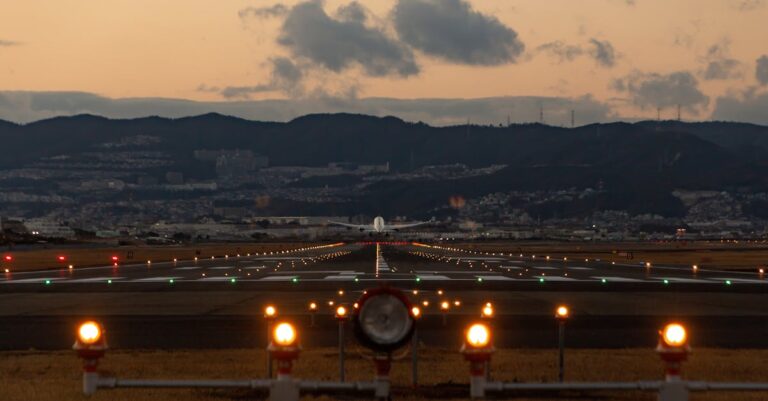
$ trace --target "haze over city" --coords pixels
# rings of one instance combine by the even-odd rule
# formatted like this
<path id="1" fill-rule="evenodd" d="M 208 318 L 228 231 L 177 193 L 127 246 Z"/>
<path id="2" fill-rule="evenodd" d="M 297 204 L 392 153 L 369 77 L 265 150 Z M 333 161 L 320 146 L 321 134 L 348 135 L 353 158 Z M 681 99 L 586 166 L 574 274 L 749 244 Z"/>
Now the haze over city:
<path id="1" fill-rule="evenodd" d="M 106 2 L 39 0 L 6 4 L 0 17 L 0 118 L 22 123 L 53 116 L 88 113 L 117 118 L 153 115 L 180 117 L 214 111 L 251 119 L 284 121 L 312 112 L 352 112 L 397 116 L 407 120 L 443 125 L 471 122 L 490 123 L 542 121 L 556 125 L 570 125 L 570 111 L 575 110 L 577 124 L 618 120 L 677 119 L 679 105 L 683 120 L 721 120 L 768 123 L 764 110 L 768 105 L 768 51 L 760 38 L 768 36 L 768 8 L 763 0 L 696 0 L 476 1 L 454 0 L 289 1 L 285 2 L 231 0 L 213 4 L 207 0 L 183 2 L 123 1 Z"/>

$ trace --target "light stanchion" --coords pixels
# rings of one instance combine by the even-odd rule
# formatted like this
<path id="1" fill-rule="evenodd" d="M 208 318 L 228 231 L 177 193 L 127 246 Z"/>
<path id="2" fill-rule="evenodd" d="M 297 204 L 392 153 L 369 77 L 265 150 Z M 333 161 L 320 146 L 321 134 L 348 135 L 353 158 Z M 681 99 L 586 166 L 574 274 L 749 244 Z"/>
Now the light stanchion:
<path id="1" fill-rule="evenodd" d="M 310 327 L 315 327 L 316 321 L 316 315 L 318 308 L 318 306 L 316 302 L 313 301 L 309 303 L 310 321 Z"/>
<path id="2" fill-rule="evenodd" d="M 568 307 L 564 305 L 559 305 L 556 310 L 555 317 L 558 323 L 558 346 L 559 350 L 558 369 L 558 378 L 559 382 L 564 382 L 564 361 L 565 339 L 565 324 L 570 315 L 570 312 Z"/>
<path id="3" fill-rule="evenodd" d="M 483 307 L 481 311 L 481 318 L 489 322 L 492 321 L 495 315 L 495 311 L 492 302 L 487 302 Z M 484 367 L 485 375 L 485 379 L 489 381 L 491 377 L 490 359 L 485 362 L 485 369 Z"/>
<path id="4" fill-rule="evenodd" d="M 448 312 L 450 308 L 450 303 L 447 301 L 442 301 L 440 305 L 440 308 L 442 316 L 442 325 L 445 326 L 447 325 L 447 320 Z"/>
<path id="5" fill-rule="evenodd" d="M 97 370 L 99 361 L 104 355 L 108 348 L 103 328 L 99 323 L 92 321 L 88 321 L 83 323 L 78 327 L 76 339 L 73 348 L 79 357 L 83 362 L 82 366 L 83 370 L 83 392 L 86 396 L 96 393 L 99 377 Z"/>
<path id="6" fill-rule="evenodd" d="M 267 350 L 271 342 L 272 332 L 272 327 L 273 323 L 277 317 L 277 309 L 272 305 L 268 305 L 264 310 L 264 318 L 266 322 L 267 330 Z M 267 351 L 266 364 L 267 378 L 272 378 L 272 359 Z"/>
<path id="7" fill-rule="evenodd" d="M 664 363 L 665 367 L 665 381 L 660 389 L 658 397 L 658 401 L 667 401 L 688 400 L 689 390 L 686 384 L 681 378 L 681 371 L 682 363 L 687 360 L 690 350 L 687 331 L 683 325 L 679 323 L 669 323 L 659 333 L 659 338 L 656 350 Z"/>
<path id="8" fill-rule="evenodd" d="M 339 378 L 341 382 L 345 382 L 345 323 L 348 318 L 348 312 L 346 306 L 340 305 L 336 308 L 335 317 L 338 322 L 339 331 L 338 332 L 338 339 L 339 361 Z"/>
<path id="9" fill-rule="evenodd" d="M 421 316 L 421 311 L 419 307 L 413 306 L 411 309 L 411 314 L 414 321 L 414 327 L 413 334 L 411 339 L 411 343 L 412 381 L 412 387 L 418 387 L 418 323 L 417 323 Z"/>
<path id="10" fill-rule="evenodd" d="M 271 333 L 270 343 L 268 347 L 269 359 L 274 359 L 277 364 L 277 379 L 270 387 L 270 400 L 299 400 L 300 396 L 300 388 L 292 378 L 292 369 L 294 361 L 298 358 L 301 348 L 298 341 L 298 333 L 292 324 L 285 322 L 279 322 L 274 328 Z"/>
<path id="11" fill-rule="evenodd" d="M 461 352 L 470 365 L 470 398 L 484 398 L 485 392 L 487 371 L 492 354 L 495 350 L 491 341 L 491 331 L 488 325 L 481 323 L 474 323 L 466 330 L 463 344 L 461 348 Z"/>

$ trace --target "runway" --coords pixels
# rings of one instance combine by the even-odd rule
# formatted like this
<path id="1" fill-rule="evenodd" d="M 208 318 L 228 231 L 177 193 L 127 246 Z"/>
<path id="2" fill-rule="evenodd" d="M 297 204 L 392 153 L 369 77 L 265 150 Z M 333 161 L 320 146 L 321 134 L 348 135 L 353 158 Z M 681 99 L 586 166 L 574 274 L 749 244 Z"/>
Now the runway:
<path id="1" fill-rule="evenodd" d="M 682 320 L 695 329 L 694 343 L 698 346 L 765 347 L 768 336 L 768 287 L 762 276 L 754 272 L 717 270 L 702 268 L 615 263 L 597 260 L 547 259 L 546 255 L 484 254 L 412 244 L 349 244 L 266 255 L 243 255 L 193 261 L 166 261 L 14 273 L 0 280 L 0 349 L 59 349 L 71 347 L 71 334 L 79 320 L 96 317 L 107 325 L 112 345 L 122 348 L 204 348 L 261 346 L 264 341 L 263 308 L 270 303 L 278 307 L 280 315 L 296 322 L 312 333 L 308 346 L 333 345 L 336 337 L 333 307 L 339 304 L 352 305 L 365 289 L 387 284 L 404 290 L 414 304 L 422 306 L 425 316 L 420 325 L 423 341 L 431 346 L 457 347 L 463 325 L 478 317 L 481 305 L 492 301 L 497 311 L 494 324 L 501 334 L 498 346 L 525 347 L 547 347 L 555 345 L 553 311 L 557 304 L 568 303 L 574 314 L 569 326 L 569 345 L 575 347 L 613 347 L 652 346 L 659 326 L 671 319 Z M 309 329 L 310 314 L 306 306 L 313 300 L 321 306 L 316 316 L 317 326 Z M 442 300 L 451 303 L 448 312 L 437 309 Z M 442 325 L 442 313 L 447 313 L 447 326 Z"/>
<path id="2" fill-rule="evenodd" d="M 0 278 L 0 292 L 124 290 L 136 291 L 177 289 L 190 290 L 227 289 L 257 289 L 306 290 L 328 288 L 351 284 L 360 288 L 383 284 L 409 288 L 415 285 L 425 288 L 456 287 L 483 290 L 531 289 L 608 291 L 623 290 L 664 291 L 672 287 L 679 291 L 698 290 L 733 292 L 766 292 L 768 285 L 765 275 L 752 271 L 720 270 L 687 266 L 660 266 L 643 263 L 621 263 L 584 259 L 550 258 L 544 255 L 502 254 L 471 254 L 445 249 L 415 245 L 371 245 L 349 244 L 314 250 L 255 256 L 225 257 L 192 261 L 163 261 L 78 268 L 6 273 Z"/>

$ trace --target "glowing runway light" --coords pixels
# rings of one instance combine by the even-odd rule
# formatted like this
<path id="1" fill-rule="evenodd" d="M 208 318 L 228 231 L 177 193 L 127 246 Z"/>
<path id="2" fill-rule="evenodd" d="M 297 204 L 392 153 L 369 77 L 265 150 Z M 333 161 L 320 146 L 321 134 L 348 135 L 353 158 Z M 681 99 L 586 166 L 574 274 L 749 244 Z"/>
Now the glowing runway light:
<path id="1" fill-rule="evenodd" d="M 275 344 L 286 347 L 294 344 L 297 338 L 297 334 L 295 328 L 289 323 L 284 322 L 278 324 L 273 331 L 273 340 Z"/>
<path id="2" fill-rule="evenodd" d="M 100 327 L 97 322 L 91 321 L 87 321 L 79 326 L 77 334 L 80 342 L 86 345 L 90 345 L 94 344 L 99 341 L 102 335 L 102 331 Z"/>
<path id="3" fill-rule="evenodd" d="M 672 347 L 680 347 L 684 346 L 687 342 L 687 332 L 685 328 L 681 324 L 677 323 L 673 323 L 666 325 L 662 332 L 662 339 L 667 346 Z"/>
<path id="4" fill-rule="evenodd" d="M 482 317 L 487 318 L 492 318 L 494 315 L 494 310 L 492 306 L 490 305 L 486 305 L 482 310 Z"/>
<path id="5" fill-rule="evenodd" d="M 560 305 L 556 310 L 556 317 L 559 319 L 565 319 L 569 317 L 570 312 L 567 306 L 563 305 Z"/>
<path id="6" fill-rule="evenodd" d="M 271 305 L 269 305 L 265 308 L 264 312 L 264 316 L 267 318 L 272 318 L 276 317 L 277 311 L 275 307 Z"/>
<path id="7" fill-rule="evenodd" d="M 415 306 L 411 308 L 411 313 L 414 318 L 419 318 L 421 314 L 421 309 L 416 306 Z"/>
<path id="8" fill-rule="evenodd" d="M 466 341 L 468 345 L 474 348 L 480 348 L 488 346 L 490 342 L 490 335 L 491 337 L 490 329 L 485 324 L 476 323 L 471 326 L 467 331 L 466 336 Z"/>

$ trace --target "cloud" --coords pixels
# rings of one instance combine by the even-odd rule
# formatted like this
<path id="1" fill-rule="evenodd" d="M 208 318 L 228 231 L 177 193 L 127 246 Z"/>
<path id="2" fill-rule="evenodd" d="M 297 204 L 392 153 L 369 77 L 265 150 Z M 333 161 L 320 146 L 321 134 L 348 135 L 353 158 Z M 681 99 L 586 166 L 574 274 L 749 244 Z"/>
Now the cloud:
<path id="1" fill-rule="evenodd" d="M 388 36 L 382 28 L 366 26 L 360 16 L 361 6 L 352 4 L 341 8 L 339 18 L 333 18 L 326 13 L 322 1 L 305 1 L 291 8 L 284 21 L 277 40 L 278 44 L 288 49 L 295 58 L 301 58 L 337 73 L 357 65 L 361 66 L 366 74 L 372 76 L 385 76 L 394 75 L 404 77 L 418 74 L 420 70 L 410 49 L 396 40 Z"/>
<path id="2" fill-rule="evenodd" d="M 471 65 L 498 65 L 515 62 L 525 49 L 516 32 L 492 16 L 486 15 L 474 10 L 469 3 L 463 0 L 398 0 L 392 12 L 395 29 L 402 41 L 428 55 L 444 59 L 452 62 Z"/>
<path id="3" fill-rule="evenodd" d="M 742 12 L 748 12 L 753 11 L 760 8 L 764 6 L 764 0 L 730 0 L 729 3 L 731 7 L 736 9 Z"/>
<path id="4" fill-rule="evenodd" d="M 756 60 L 756 67 L 755 76 L 758 82 L 762 85 L 768 85 L 768 55 L 763 55 Z"/>
<path id="5" fill-rule="evenodd" d="M 717 120 L 732 121 L 749 122 L 757 124 L 764 124 L 768 125 L 768 114 L 764 111 L 768 109 L 768 92 L 758 92 L 753 88 L 746 90 L 742 93 L 718 97 L 712 114 L 712 119 Z"/>
<path id="6" fill-rule="evenodd" d="M 668 74 L 648 73 L 635 72 L 623 78 L 614 81 L 611 86 L 614 90 L 627 93 L 634 104 L 642 108 L 650 107 L 654 108 L 659 107 L 663 108 L 680 106 L 692 114 L 698 114 L 709 104 L 709 97 L 702 93 L 698 86 L 698 82 L 694 75 L 686 71 L 679 71 Z"/>
<path id="7" fill-rule="evenodd" d="M 584 50 L 579 46 L 573 45 L 569 45 L 561 41 L 556 41 L 552 42 L 549 42 L 536 47 L 536 52 L 544 52 L 558 59 L 559 63 L 573 61 L 584 53 Z"/>
<path id="8" fill-rule="evenodd" d="M 589 53 L 594 60 L 602 67 L 614 67 L 616 60 L 616 53 L 612 44 L 607 40 L 603 41 L 593 38 L 589 42 L 593 47 L 591 48 Z"/>
<path id="9" fill-rule="evenodd" d="M 250 7 L 243 9 L 238 12 L 239 18 L 244 19 L 250 17 L 265 18 L 278 17 L 282 17 L 288 14 L 289 8 L 282 4 L 276 4 L 272 6 L 262 7 Z"/>
<path id="10" fill-rule="evenodd" d="M 83 92 L 26 92 L 0 91 L 0 118 L 23 123 L 56 116 L 88 113 L 113 118 L 134 118 L 148 116 L 159 116 L 175 118 L 214 112 L 250 119 L 272 121 L 287 121 L 309 113 L 328 113 L 345 112 L 384 116 L 393 115 L 409 121 L 421 121 L 436 125 L 448 125 L 463 124 L 469 117 L 474 124 L 504 124 L 510 115 L 513 122 L 527 122 L 538 121 L 540 105 L 544 107 L 547 124 L 570 125 L 570 111 L 575 110 L 577 123 L 582 124 L 607 121 L 615 118 L 609 106 L 588 96 L 574 98 L 554 97 L 502 97 L 471 99 L 428 99 L 356 98 L 327 96 L 280 100 L 201 102 L 177 99 L 141 98 L 114 99 Z"/>
<path id="11" fill-rule="evenodd" d="M 5 40 L 0 39 L 0 47 L 7 47 L 16 46 L 20 45 L 20 43 L 15 41 Z"/>
<path id="12" fill-rule="evenodd" d="M 217 92 L 227 99 L 249 99 L 254 94 L 268 92 L 279 92 L 294 96 L 300 96 L 304 90 L 302 83 L 304 73 L 301 68 L 288 58 L 284 57 L 277 57 L 270 60 L 271 66 L 271 73 L 269 82 L 252 86 L 229 86 L 222 89 L 201 85 L 197 90 L 207 92 Z"/>
<path id="13" fill-rule="evenodd" d="M 718 80 L 737 79 L 742 77 L 741 64 L 738 60 L 730 58 L 729 54 L 730 44 L 730 40 L 724 39 L 710 46 L 702 60 L 706 63 L 705 69 L 699 73 L 704 80 Z"/>

